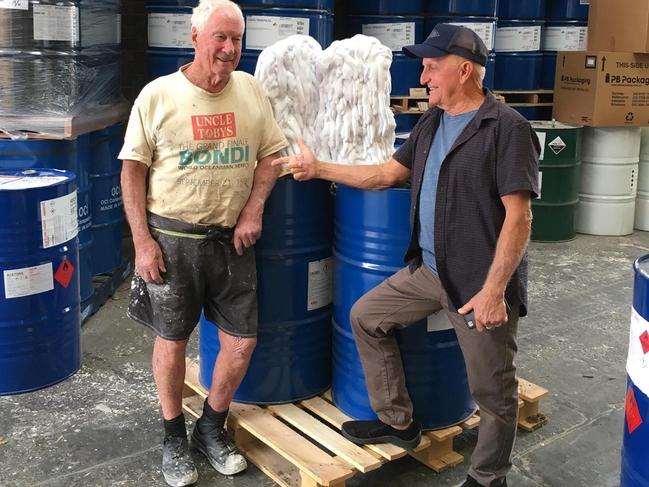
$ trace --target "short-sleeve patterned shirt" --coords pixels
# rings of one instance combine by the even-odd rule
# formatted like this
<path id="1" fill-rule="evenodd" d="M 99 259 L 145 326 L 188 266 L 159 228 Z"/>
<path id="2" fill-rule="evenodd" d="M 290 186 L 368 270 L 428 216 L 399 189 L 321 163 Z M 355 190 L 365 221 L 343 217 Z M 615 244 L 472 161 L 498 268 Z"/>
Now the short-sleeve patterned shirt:
<path id="1" fill-rule="evenodd" d="M 538 194 L 538 160 L 540 152 L 539 142 L 529 122 L 511 108 L 497 101 L 491 92 L 485 90 L 486 98 L 473 119 L 462 132 L 441 164 L 435 204 L 434 244 L 438 275 L 449 297 L 451 309 L 457 310 L 472 298 L 483 286 L 495 254 L 496 245 L 504 222 L 505 210 L 501 197 L 514 192 L 528 191 L 534 199 Z M 419 229 L 419 206 L 421 185 L 429 149 L 443 111 L 434 106 L 424 114 L 413 130 L 409 138 L 394 154 L 394 159 L 411 170 L 412 189 L 410 218 L 412 233 L 405 259 L 412 267 L 421 265 L 421 249 L 418 241 Z M 520 316 L 527 315 L 527 293 L 528 259 L 526 252 L 506 288 L 505 296 L 508 303 L 520 303 Z"/>

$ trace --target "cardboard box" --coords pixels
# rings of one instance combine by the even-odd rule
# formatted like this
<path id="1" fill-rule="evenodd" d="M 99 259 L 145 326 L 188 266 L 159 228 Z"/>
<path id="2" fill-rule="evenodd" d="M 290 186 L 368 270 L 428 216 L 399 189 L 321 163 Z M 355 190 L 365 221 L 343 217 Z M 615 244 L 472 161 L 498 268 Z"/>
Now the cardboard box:
<path id="1" fill-rule="evenodd" d="M 557 57 L 557 66 L 555 82 L 553 116 L 557 120 L 565 123 L 592 126 L 649 126 L 649 54 L 582 51 L 559 51 Z"/>
<path id="2" fill-rule="evenodd" d="M 590 0 L 589 11 L 587 50 L 592 51 L 633 52 L 645 53 L 649 52 L 649 0 Z"/>

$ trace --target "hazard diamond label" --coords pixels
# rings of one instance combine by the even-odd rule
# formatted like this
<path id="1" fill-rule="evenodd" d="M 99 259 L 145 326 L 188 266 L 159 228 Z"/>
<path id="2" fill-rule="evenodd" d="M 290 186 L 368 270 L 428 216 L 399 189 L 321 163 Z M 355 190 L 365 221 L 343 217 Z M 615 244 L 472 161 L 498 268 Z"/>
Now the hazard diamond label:
<path id="1" fill-rule="evenodd" d="M 554 153 L 556 155 L 557 155 L 565 149 L 567 145 L 565 143 L 561 138 L 562 137 L 558 136 L 553 140 L 548 144 L 548 145 Z"/>
<path id="2" fill-rule="evenodd" d="M 642 418 L 639 411 L 634 392 L 632 387 L 629 387 L 626 397 L 625 406 L 626 415 L 626 419 L 630 434 L 634 432 L 643 422 Z"/>
<path id="3" fill-rule="evenodd" d="M 74 268 L 73 264 L 69 261 L 67 257 L 64 257 L 55 274 L 54 275 L 54 279 L 58 282 L 65 288 L 67 288 L 70 282 L 74 272 Z"/>
<path id="4" fill-rule="evenodd" d="M 642 349 L 645 354 L 649 352 L 649 333 L 645 330 L 639 337 L 639 339 L 641 343 Z"/>

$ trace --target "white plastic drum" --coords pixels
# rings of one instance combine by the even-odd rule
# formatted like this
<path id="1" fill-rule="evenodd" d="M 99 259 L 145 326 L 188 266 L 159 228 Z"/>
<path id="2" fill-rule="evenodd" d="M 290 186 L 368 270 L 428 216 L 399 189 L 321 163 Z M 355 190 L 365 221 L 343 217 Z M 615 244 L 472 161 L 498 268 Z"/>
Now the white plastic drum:
<path id="1" fill-rule="evenodd" d="M 636 195 L 638 187 L 638 179 L 641 133 L 640 128 L 594 128 L 586 127 L 583 134 L 581 186 L 576 225 L 577 232 L 596 235 L 624 235 L 632 233 L 634 226 Z"/>
<path id="2" fill-rule="evenodd" d="M 640 157 L 638 175 L 638 188 L 636 200 L 635 219 L 634 228 L 645 231 L 649 231 L 649 128 L 641 128 L 641 138 Z"/>

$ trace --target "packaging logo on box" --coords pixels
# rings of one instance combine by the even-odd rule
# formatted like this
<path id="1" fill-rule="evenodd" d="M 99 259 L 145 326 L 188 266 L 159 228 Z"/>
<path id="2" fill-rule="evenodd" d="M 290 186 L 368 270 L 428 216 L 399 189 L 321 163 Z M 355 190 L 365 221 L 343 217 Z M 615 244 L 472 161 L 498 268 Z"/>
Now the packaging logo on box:
<path id="1" fill-rule="evenodd" d="M 649 126 L 649 54 L 609 52 L 585 52 L 563 51 L 558 53 L 555 86 L 553 117 L 561 122 L 594 126 Z"/>

